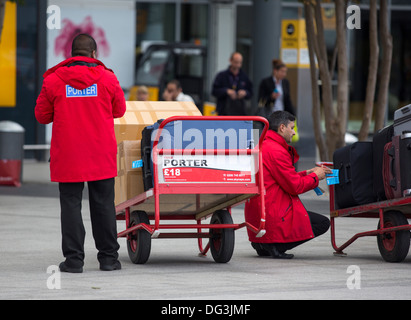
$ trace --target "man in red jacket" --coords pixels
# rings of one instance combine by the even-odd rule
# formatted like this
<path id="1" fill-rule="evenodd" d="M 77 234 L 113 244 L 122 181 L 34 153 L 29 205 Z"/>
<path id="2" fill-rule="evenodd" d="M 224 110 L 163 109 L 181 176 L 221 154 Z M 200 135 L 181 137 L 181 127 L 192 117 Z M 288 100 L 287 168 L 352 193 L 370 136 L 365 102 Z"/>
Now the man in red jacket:
<path id="1" fill-rule="evenodd" d="M 50 167 L 51 181 L 59 182 L 61 214 L 62 242 L 62 249 L 65 261 L 60 264 L 60 271 L 79 273 L 83 271 L 84 259 L 84 246 L 85 232 L 81 214 L 81 205 L 84 182 L 88 183 L 91 220 L 94 240 L 98 252 L 97 256 L 101 270 L 111 270 L 122 269 L 118 257 L 118 245 L 114 200 L 114 178 L 117 174 L 116 152 L 117 146 L 114 130 L 114 118 L 122 117 L 126 108 L 124 94 L 114 73 L 96 58 L 97 45 L 94 39 L 86 34 L 80 34 L 72 42 L 72 57 L 49 69 L 44 75 L 43 85 L 35 109 L 36 120 L 44 125 L 53 122 L 50 156 Z"/>
<path id="2" fill-rule="evenodd" d="M 330 225 L 328 218 L 314 212 L 307 212 L 298 195 L 313 189 L 318 186 L 320 180 L 324 179 L 326 173 L 331 173 L 331 169 L 324 167 L 317 167 L 301 172 L 296 172 L 294 164 L 298 161 L 299 157 L 294 147 L 288 145 L 295 134 L 294 128 L 295 122 L 295 117 L 286 111 L 276 111 L 269 118 L 269 129 L 262 146 L 263 170 L 263 175 L 266 192 L 265 198 L 266 226 L 266 234 L 258 239 L 254 233 L 248 229 L 249 239 L 259 255 L 270 255 L 274 258 L 290 259 L 294 255 L 284 253 L 302 243 L 326 232 Z M 259 212 L 260 201 L 258 197 L 253 197 L 245 206 L 245 220 L 255 226 L 260 226 L 260 217 L 255 213 Z"/>

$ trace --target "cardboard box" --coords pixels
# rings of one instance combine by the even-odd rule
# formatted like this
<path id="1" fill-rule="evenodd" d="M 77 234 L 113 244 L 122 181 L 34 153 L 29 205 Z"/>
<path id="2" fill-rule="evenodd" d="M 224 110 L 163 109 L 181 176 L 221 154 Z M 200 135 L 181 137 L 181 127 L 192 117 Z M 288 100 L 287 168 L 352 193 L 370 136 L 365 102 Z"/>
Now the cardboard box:
<path id="1" fill-rule="evenodd" d="M 114 119 L 114 126 L 116 138 L 118 144 L 125 140 L 141 140 L 142 136 L 141 133 L 145 127 L 153 124 L 160 119 L 165 119 L 172 116 L 184 115 L 191 116 L 200 116 L 202 115 L 194 103 L 190 102 L 164 101 L 126 101 L 127 108 L 125 114 L 122 118 Z"/>
<path id="2" fill-rule="evenodd" d="M 135 141 L 123 141 L 118 145 L 117 160 L 118 175 L 115 179 L 115 206 L 144 192 L 144 188 L 142 174 L 142 168 L 132 168 L 132 162 L 141 159 L 141 140 Z"/>

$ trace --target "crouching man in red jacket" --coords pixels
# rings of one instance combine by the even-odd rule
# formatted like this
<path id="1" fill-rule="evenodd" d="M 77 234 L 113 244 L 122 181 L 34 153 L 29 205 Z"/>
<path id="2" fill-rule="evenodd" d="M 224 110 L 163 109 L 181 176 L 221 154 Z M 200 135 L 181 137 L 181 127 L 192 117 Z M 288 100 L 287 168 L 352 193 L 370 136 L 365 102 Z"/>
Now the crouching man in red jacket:
<path id="1" fill-rule="evenodd" d="M 60 271 L 79 273 L 83 271 L 84 259 L 84 246 L 85 232 L 81 214 L 82 192 L 86 181 L 88 185 L 92 229 L 101 270 L 111 270 L 122 269 L 118 257 L 118 249 L 116 221 L 114 201 L 114 178 L 117 174 L 117 165 L 116 160 L 117 146 L 114 130 L 114 118 L 122 117 L 126 108 L 124 94 L 114 73 L 96 58 L 97 45 L 94 39 L 86 34 L 80 34 L 72 42 L 72 57 L 49 69 L 44 75 L 43 85 L 35 109 L 36 120 L 44 125 L 53 122 L 50 156 L 50 167 L 51 181 L 59 182 L 61 214 L 62 242 L 62 249 L 65 261 L 60 264 Z"/>
<path id="2" fill-rule="evenodd" d="M 258 239 L 254 233 L 248 229 L 249 241 L 260 256 L 270 255 L 274 258 L 288 259 L 293 258 L 293 254 L 288 254 L 284 252 L 326 232 L 330 225 L 328 218 L 314 212 L 307 212 L 298 195 L 313 189 L 318 186 L 320 180 L 324 179 L 326 173 L 331 173 L 331 169 L 324 167 L 318 167 L 302 172 L 296 172 L 294 164 L 298 161 L 299 157 L 294 147 L 288 145 L 295 134 L 294 128 L 295 122 L 295 117 L 286 111 L 276 111 L 269 118 L 269 129 L 262 146 L 263 170 L 264 183 L 266 191 L 265 200 L 266 224 L 266 234 Z M 253 197 L 245 206 L 245 215 L 246 221 L 257 227 L 260 222 L 259 211 L 260 201 L 258 197 Z"/>

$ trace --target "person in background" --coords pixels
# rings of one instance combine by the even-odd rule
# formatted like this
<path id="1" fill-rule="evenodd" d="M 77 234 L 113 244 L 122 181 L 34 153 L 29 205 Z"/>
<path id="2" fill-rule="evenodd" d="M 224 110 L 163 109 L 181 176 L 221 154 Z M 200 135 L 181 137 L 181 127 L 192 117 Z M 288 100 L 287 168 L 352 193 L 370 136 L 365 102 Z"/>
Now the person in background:
<path id="1" fill-rule="evenodd" d="M 272 75 L 262 80 L 259 87 L 258 99 L 259 107 L 266 107 L 265 113 L 268 117 L 272 113 L 276 111 L 286 111 L 290 113 L 295 116 L 296 115 L 295 111 L 290 95 L 290 82 L 286 79 L 287 73 L 287 67 L 282 61 L 278 59 L 274 59 L 272 62 Z"/>
<path id="2" fill-rule="evenodd" d="M 137 101 L 148 101 L 149 95 L 148 89 L 147 87 L 143 85 L 144 86 L 139 86 L 137 90 Z"/>
<path id="3" fill-rule="evenodd" d="M 163 99 L 166 101 L 185 101 L 194 102 L 193 98 L 191 96 L 184 94 L 180 83 L 178 80 L 174 79 L 167 83 L 166 89 L 164 90 L 163 95 Z"/>
<path id="4" fill-rule="evenodd" d="M 114 201 L 114 178 L 117 174 L 117 146 L 113 118 L 123 117 L 126 109 L 125 97 L 115 74 L 97 59 L 97 43 L 89 34 L 80 34 L 72 41 L 72 56 L 44 73 L 43 85 L 35 107 L 35 117 L 40 124 L 53 123 L 50 156 L 50 180 L 59 183 L 61 216 L 62 249 L 65 259 L 59 266 L 61 272 L 82 273 L 85 255 L 84 250 L 85 233 L 81 210 L 82 194 L 85 182 L 87 182 L 89 193 L 90 215 L 93 235 L 98 252 L 97 257 L 101 270 L 108 271 L 122 269 L 118 257 L 119 245 L 117 239 L 116 215 Z"/>
<path id="5" fill-rule="evenodd" d="M 294 256 L 285 252 L 313 238 L 321 235 L 327 231 L 330 225 L 328 218 L 320 214 L 307 211 L 299 199 L 298 195 L 313 189 L 317 187 L 320 180 L 325 179 L 327 173 L 332 173 L 331 169 L 324 167 L 317 167 L 301 172 L 296 172 L 294 164 L 300 159 L 294 147 L 290 146 L 294 132 L 295 117 L 286 111 L 277 111 L 269 116 L 269 129 L 262 146 L 263 170 L 264 187 L 266 191 L 265 195 L 266 233 L 261 237 L 257 238 L 255 233 L 248 230 L 249 241 L 260 256 L 270 256 L 281 259 L 290 259 Z M 260 215 L 255 213 L 260 212 L 260 196 L 249 199 L 245 206 L 245 220 L 253 226 L 260 226 Z"/>
<path id="6" fill-rule="evenodd" d="M 253 94 L 252 84 L 245 72 L 241 69 L 243 60 L 242 54 L 234 52 L 230 57 L 228 69 L 220 72 L 215 77 L 212 88 L 212 95 L 217 98 L 216 108 L 219 115 L 246 115 L 246 100 L 249 100 Z"/>

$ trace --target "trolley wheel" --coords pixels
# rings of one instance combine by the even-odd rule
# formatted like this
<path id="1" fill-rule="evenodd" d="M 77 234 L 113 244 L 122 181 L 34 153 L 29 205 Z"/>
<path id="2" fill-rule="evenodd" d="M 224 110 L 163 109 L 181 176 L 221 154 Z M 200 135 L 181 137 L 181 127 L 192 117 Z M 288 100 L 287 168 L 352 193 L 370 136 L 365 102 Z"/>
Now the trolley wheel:
<path id="1" fill-rule="evenodd" d="M 389 232 L 382 234 L 377 235 L 377 241 L 379 250 L 382 257 L 385 261 L 390 262 L 399 262 L 403 261 L 406 257 L 408 253 L 410 245 L 410 232 L 407 230 L 401 230 L 399 231 Z M 399 211 L 389 211 L 384 214 L 384 226 L 385 228 L 398 226 L 403 225 L 408 225 L 408 222 L 405 216 Z M 378 230 L 380 227 L 380 221 L 378 224 Z"/>
<path id="2" fill-rule="evenodd" d="M 143 229 L 137 229 L 128 235 L 127 240 L 127 247 L 129 256 L 131 261 L 136 264 L 144 264 L 148 259 L 150 254 L 151 248 L 151 237 L 150 233 Z M 150 224 L 149 219 L 145 211 L 133 211 L 130 215 L 130 227 L 143 223 L 148 225 Z"/>
<path id="3" fill-rule="evenodd" d="M 214 260 L 219 263 L 227 263 L 231 259 L 234 249 L 234 229 L 231 228 L 213 229 L 210 228 L 210 250 Z M 211 224 L 234 224 L 230 213 L 226 210 L 217 210 L 213 215 L 211 219 Z"/>

